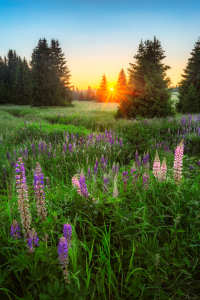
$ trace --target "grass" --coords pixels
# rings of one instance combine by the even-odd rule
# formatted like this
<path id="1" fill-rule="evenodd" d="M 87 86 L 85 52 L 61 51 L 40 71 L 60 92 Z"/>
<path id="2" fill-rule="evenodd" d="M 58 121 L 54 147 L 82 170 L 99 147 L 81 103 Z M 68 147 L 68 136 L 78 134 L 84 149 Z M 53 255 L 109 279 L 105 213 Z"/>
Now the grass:
<path id="1" fill-rule="evenodd" d="M 199 146 L 200 137 L 198 129 L 200 117 L 186 116 L 185 121 L 180 113 L 176 118 L 145 120 L 128 120 L 115 121 L 114 116 L 117 104 L 107 105 L 74 101 L 75 107 L 43 109 L 24 107 L 0 106 L 0 227 L 0 294 L 2 299 L 70 299 L 120 300 L 129 299 L 200 299 L 199 281 L 200 263 L 199 244 L 200 220 L 199 202 L 200 168 L 198 164 L 200 159 Z M 10 234 L 11 223 L 15 218 L 21 226 L 15 183 L 15 163 L 20 155 L 23 159 L 27 183 L 31 216 L 31 228 L 35 228 L 39 239 L 39 247 L 35 247 L 34 253 L 29 253 L 23 238 L 14 240 Z M 68 222 L 72 227 L 72 245 L 68 252 L 69 262 L 68 266 L 70 283 L 65 284 L 58 258 L 57 250 L 63 227 Z M 40 163 L 44 176 L 44 185 L 47 214 L 47 220 L 42 223 L 37 213 L 37 209 L 33 186 L 34 173 L 36 162 Z M 181 185 L 177 185 L 174 180 L 174 151 L 184 136 L 184 152 Z M 161 164 L 165 156 L 167 163 L 167 179 L 159 183 L 153 172 L 153 164 L 157 148 Z M 71 182 L 73 175 L 85 173 L 86 186 L 91 196 L 87 198 L 81 196 Z M 115 172 L 114 167 L 119 163 L 119 172 L 117 176 L 118 197 L 113 197 Z M 148 150 L 149 156 L 149 168 L 145 167 L 143 159 Z M 144 185 L 145 169 L 148 174 L 147 185 Z M 127 183 L 123 175 L 126 170 L 129 177 Z M 101 163 L 102 156 L 107 159 L 107 164 Z M 99 160 L 97 172 L 93 169 Z M 48 233 L 48 240 L 44 241 L 44 235 Z M 137 149 L 139 156 L 139 162 L 135 155 Z M 108 187 L 104 182 L 105 176 L 108 180 Z M 132 169 L 134 162 L 136 167 L 134 173 Z M 89 167 L 92 174 L 87 173 Z"/>

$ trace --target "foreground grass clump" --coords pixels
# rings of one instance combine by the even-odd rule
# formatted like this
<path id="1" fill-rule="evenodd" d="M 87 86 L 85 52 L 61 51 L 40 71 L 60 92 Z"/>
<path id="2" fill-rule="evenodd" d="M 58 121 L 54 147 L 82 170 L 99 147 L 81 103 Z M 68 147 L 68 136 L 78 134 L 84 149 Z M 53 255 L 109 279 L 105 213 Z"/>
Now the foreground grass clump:
<path id="1" fill-rule="evenodd" d="M 150 299 L 199 299 L 199 258 L 199 234 L 200 226 L 199 215 L 200 157 L 198 149 L 199 137 L 199 116 L 183 116 L 179 119 L 128 121 L 114 129 L 101 132 L 92 132 L 83 127 L 53 125 L 43 122 L 36 124 L 3 112 L 4 122 L 0 144 L 0 174 L 1 178 L 0 207 L 0 247 L 1 269 L 0 294 L 6 299 Z M 23 163 L 26 187 L 30 218 L 29 241 L 24 238 L 22 217 L 19 208 L 20 193 L 17 193 L 15 177 L 20 176 L 19 159 Z"/>

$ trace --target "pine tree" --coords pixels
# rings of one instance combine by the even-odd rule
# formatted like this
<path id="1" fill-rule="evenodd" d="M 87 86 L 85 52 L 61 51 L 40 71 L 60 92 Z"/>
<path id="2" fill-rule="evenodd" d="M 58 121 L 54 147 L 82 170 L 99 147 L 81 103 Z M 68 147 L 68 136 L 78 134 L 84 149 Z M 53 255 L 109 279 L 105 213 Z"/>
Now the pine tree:
<path id="1" fill-rule="evenodd" d="M 188 59 L 188 62 L 186 68 L 184 69 L 184 73 L 182 76 L 183 78 L 179 84 L 179 100 L 176 104 L 176 107 L 178 112 L 187 113 L 199 113 L 200 111 L 200 38 L 198 38 L 198 40 L 195 44 L 194 48 L 191 53 L 191 58 Z"/>
<path id="2" fill-rule="evenodd" d="M 158 41 L 155 36 L 153 41 L 148 40 L 143 43 L 142 40 L 138 49 L 138 53 L 133 57 L 137 60 L 135 64 L 130 63 L 130 68 L 128 69 L 129 75 L 129 84 L 130 92 L 125 99 L 120 100 L 120 105 L 117 114 L 118 117 L 134 117 L 138 116 L 150 118 L 156 117 L 165 117 L 176 114 L 175 113 L 172 108 L 171 94 L 168 88 L 170 83 L 170 79 L 166 76 L 166 72 L 170 67 L 162 63 L 162 61 L 165 57 L 164 52 L 159 41 Z"/>
<path id="3" fill-rule="evenodd" d="M 79 95 L 78 101 L 79 100 L 80 101 L 84 101 L 84 95 L 82 91 L 81 91 Z"/>
<path id="4" fill-rule="evenodd" d="M 13 85 L 14 95 L 14 103 L 18 105 L 30 105 L 30 70 L 27 63 L 28 62 L 24 59 L 23 62 L 19 56 L 19 58 L 16 70 L 14 86 Z"/>
<path id="5" fill-rule="evenodd" d="M 85 100 L 89 101 L 93 100 L 91 99 L 92 95 L 92 91 L 90 86 L 88 86 L 88 89 L 85 96 Z"/>
<path id="6" fill-rule="evenodd" d="M 109 97 L 108 96 L 108 84 L 107 79 L 105 75 L 106 74 L 103 74 L 102 79 L 100 84 L 100 88 L 97 91 L 96 98 L 97 102 L 107 102 Z"/>
<path id="7" fill-rule="evenodd" d="M 125 91 L 127 87 L 127 83 L 126 76 L 123 69 L 121 69 L 121 70 L 118 77 L 116 88 L 119 92 L 125 92 Z"/>
<path id="8" fill-rule="evenodd" d="M 51 54 L 52 64 L 55 69 L 56 69 L 57 75 L 60 80 L 60 86 L 62 94 L 63 99 L 64 99 L 70 103 L 72 102 L 73 98 L 72 93 L 70 89 L 70 82 L 69 82 L 71 75 L 67 65 L 67 62 L 64 56 L 65 56 L 63 52 L 62 54 L 62 50 L 58 41 L 59 40 L 52 39 L 51 42 L 51 48 L 50 46 Z"/>

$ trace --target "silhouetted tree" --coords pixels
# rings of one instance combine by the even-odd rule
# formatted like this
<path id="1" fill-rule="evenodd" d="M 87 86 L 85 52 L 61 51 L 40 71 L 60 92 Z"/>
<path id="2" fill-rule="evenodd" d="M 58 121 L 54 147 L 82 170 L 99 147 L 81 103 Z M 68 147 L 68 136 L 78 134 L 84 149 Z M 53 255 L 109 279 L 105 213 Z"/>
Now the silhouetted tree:
<path id="1" fill-rule="evenodd" d="M 100 84 L 100 88 L 97 91 L 96 98 L 97 102 L 106 102 L 108 99 L 108 84 L 107 79 L 105 75 L 106 74 L 103 74 L 102 79 Z"/>
<path id="2" fill-rule="evenodd" d="M 198 38 L 198 40 L 195 44 L 194 48 L 191 53 L 191 58 L 188 59 L 188 62 L 183 75 L 181 75 L 183 78 L 179 84 L 179 100 L 176 104 L 176 107 L 178 112 L 187 113 L 199 113 L 200 111 L 200 38 Z"/>
<path id="3" fill-rule="evenodd" d="M 165 57 L 164 52 L 159 41 L 158 41 L 155 36 L 153 41 L 148 40 L 143 43 L 142 40 L 138 49 L 138 53 L 133 57 L 137 60 L 135 64 L 130 63 L 130 68 L 128 69 L 129 75 L 129 86 L 130 90 L 129 94 L 127 94 L 125 99 L 120 99 L 120 105 L 117 112 L 117 117 L 125 117 L 129 118 L 138 116 L 151 118 L 156 117 L 165 117 L 176 114 L 175 113 L 172 108 L 171 93 L 168 89 L 170 83 L 170 79 L 166 76 L 166 72 L 170 67 L 162 63 L 162 61 Z"/>
<path id="4" fill-rule="evenodd" d="M 79 95 L 78 101 L 79 100 L 80 101 L 84 101 L 84 97 L 85 99 L 83 92 L 81 91 Z"/>

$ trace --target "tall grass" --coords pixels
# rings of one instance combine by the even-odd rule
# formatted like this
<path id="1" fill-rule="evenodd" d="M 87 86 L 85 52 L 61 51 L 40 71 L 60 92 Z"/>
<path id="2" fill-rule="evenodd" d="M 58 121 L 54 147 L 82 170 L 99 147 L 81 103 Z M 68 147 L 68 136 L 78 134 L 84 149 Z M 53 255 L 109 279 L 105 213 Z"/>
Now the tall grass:
<path id="1" fill-rule="evenodd" d="M 73 108 L 47 110 L 17 107 L 21 112 L 30 111 L 26 114 L 13 112 L 11 107 L 0 108 L 0 134 L 2 138 L 0 142 L 0 227 L 0 294 L 2 299 L 114 299 L 200 299 L 199 278 L 200 266 L 199 237 L 200 228 L 199 193 L 200 179 L 199 128 L 199 116 L 186 116 L 185 122 L 180 114 L 177 118 L 145 120 L 119 121 L 114 120 L 114 112 L 102 112 L 98 122 L 94 119 L 100 112 L 80 113 L 81 126 L 73 121 L 73 114 L 77 117 L 78 108 Z M 36 229 L 39 240 L 39 247 L 35 247 L 34 253 L 29 253 L 24 240 L 11 238 L 10 229 L 13 219 L 17 219 L 21 226 L 18 206 L 15 179 L 15 164 L 18 157 L 22 157 L 24 162 L 32 221 L 31 227 Z M 57 248 L 65 223 L 70 223 L 72 227 L 72 236 L 71 247 L 68 252 L 69 262 L 68 266 L 70 283 L 66 284 L 59 264 Z M 36 162 L 38 162 L 43 170 L 47 213 L 46 221 L 41 222 L 38 216 L 33 186 L 33 179 Z M 182 179 L 179 187 L 174 180 L 174 151 L 184 135 L 184 149 Z M 166 157 L 167 167 L 167 179 L 159 183 L 153 172 L 153 164 L 157 149 L 161 163 Z M 79 175 L 84 172 L 87 189 L 91 196 L 87 197 L 81 196 L 71 182 L 73 175 Z M 113 197 L 114 181 L 117 172 L 112 167 L 119 164 L 119 172 L 117 176 L 118 197 Z M 61 123 L 59 114 L 65 114 L 65 118 L 71 117 L 71 123 Z M 148 169 L 142 159 L 149 152 L 149 166 Z M 146 189 L 144 183 L 144 175 L 145 169 L 149 176 Z M 129 178 L 125 187 L 123 180 L 125 170 Z M 103 179 L 105 174 L 109 185 L 105 191 Z M 107 159 L 106 165 L 101 164 L 102 156 Z M 132 172 L 134 162 L 137 171 Z M 97 172 L 94 168 L 98 159 Z M 91 170 L 91 176 L 88 172 L 89 166 Z M 44 239 L 46 233 L 50 237 Z M 139 155 L 137 160 L 136 149 Z"/>

